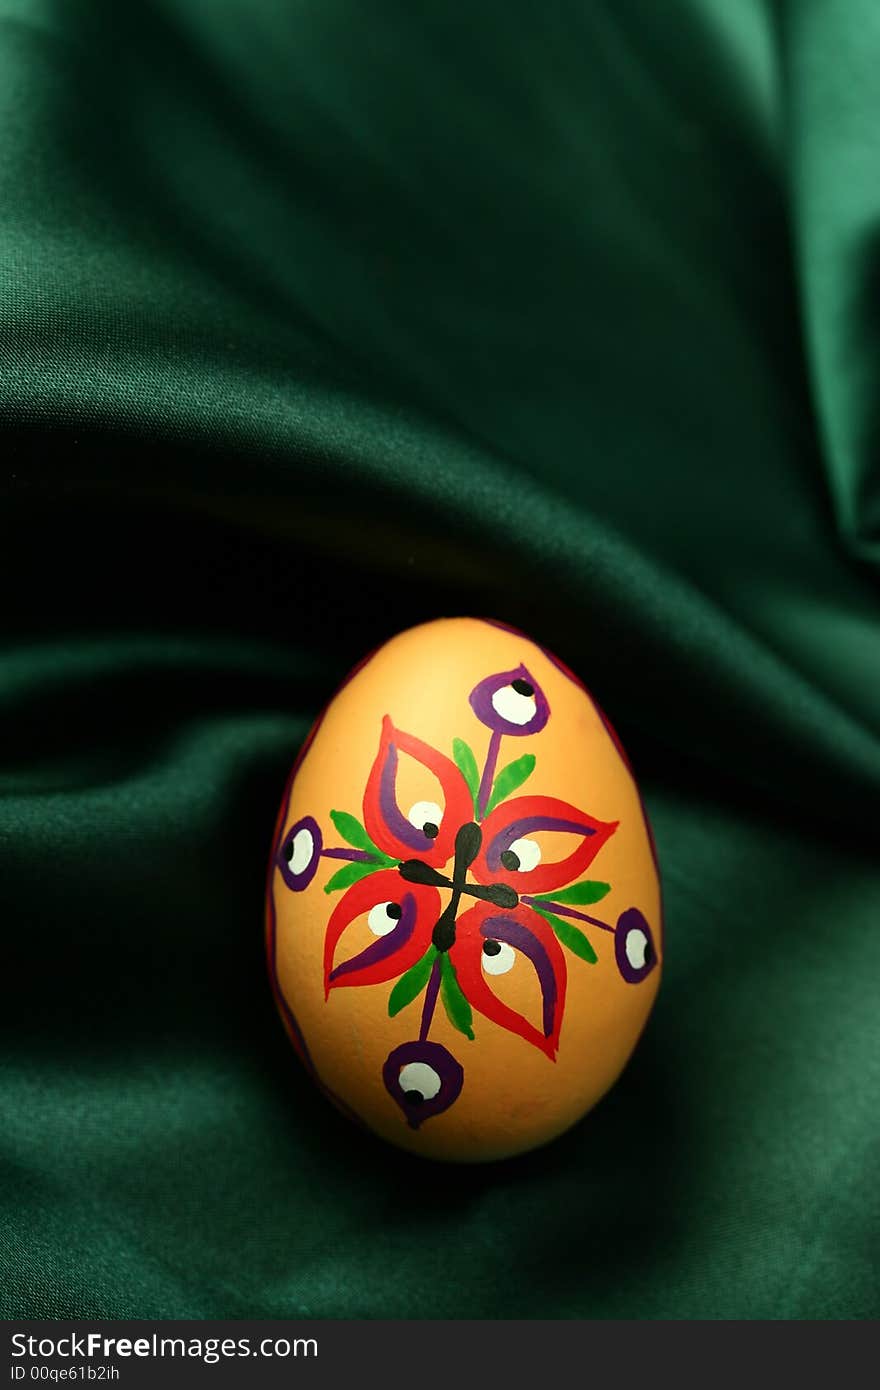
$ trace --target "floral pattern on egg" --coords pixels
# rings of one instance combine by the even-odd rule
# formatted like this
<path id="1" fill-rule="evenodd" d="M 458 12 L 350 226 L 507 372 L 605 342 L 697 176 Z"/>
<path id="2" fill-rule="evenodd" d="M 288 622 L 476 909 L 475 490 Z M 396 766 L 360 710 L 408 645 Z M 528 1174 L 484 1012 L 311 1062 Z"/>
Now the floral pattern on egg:
<path id="1" fill-rule="evenodd" d="M 655 990 L 660 957 L 659 888 L 651 838 L 640 799 L 636 798 L 651 856 L 646 875 L 656 886 L 652 903 L 615 894 L 613 877 L 602 873 L 603 859 L 621 828 L 621 817 L 607 814 L 607 788 L 597 809 L 585 788 L 576 798 L 559 795 L 559 755 L 542 778 L 542 760 L 553 730 L 556 700 L 545 686 L 575 682 L 583 702 L 590 699 L 564 666 L 517 633 L 464 618 L 411 630 L 427 639 L 432 628 L 467 625 L 470 653 L 476 629 L 501 631 L 518 661 L 484 672 L 458 695 L 460 725 L 445 748 L 408 726 L 390 696 L 373 732 L 374 748 L 357 804 L 332 804 L 324 817 L 313 804 L 288 824 L 293 776 L 272 863 L 269 892 L 270 965 L 279 1001 L 300 1054 L 321 1082 L 290 1005 L 276 974 L 275 946 L 279 893 L 288 899 L 323 897 L 328 907 L 308 917 L 323 920 L 321 993 L 326 1007 L 340 989 L 370 992 L 371 1008 L 399 1027 L 399 1038 L 375 1064 L 376 1076 L 412 1140 L 395 1135 L 387 1115 L 382 1116 L 384 1136 L 418 1149 L 420 1133 L 449 1123 L 468 1092 L 469 1061 L 490 1031 L 511 1038 L 511 1066 L 527 1047 L 553 1069 L 566 1038 L 568 982 L 577 971 L 586 979 L 603 962 L 629 991 Z M 610 738 L 622 779 L 632 779 L 604 717 L 596 711 L 604 751 Z M 499 1157 L 478 1143 L 472 1155 L 446 1143 L 437 1157 Z M 403 764 L 417 771 L 420 793 L 412 801 L 401 781 Z M 514 975 L 531 1000 L 528 1010 L 504 987 Z M 369 1089 L 375 1111 L 375 1090 L 362 1075 L 357 1085 Z M 358 1113 L 357 1093 L 342 1104 Z M 401 699 L 420 723 L 415 701 Z M 614 898 L 616 910 L 609 916 L 602 906 Z M 510 1151 L 544 1141 L 541 1134 Z"/>

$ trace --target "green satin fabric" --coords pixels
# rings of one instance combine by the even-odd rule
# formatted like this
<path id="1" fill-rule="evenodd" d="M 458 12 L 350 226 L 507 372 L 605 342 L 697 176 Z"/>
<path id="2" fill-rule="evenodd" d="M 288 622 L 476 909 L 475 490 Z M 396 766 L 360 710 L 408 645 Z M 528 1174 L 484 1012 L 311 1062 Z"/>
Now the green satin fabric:
<path id="1" fill-rule="evenodd" d="M 276 4 L 269 0 L 0 0 L 0 380 L 4 613 L 0 682 L 0 927 L 3 949 L 0 1310 L 6 1316 L 829 1318 L 876 1316 L 878 1227 L 880 649 L 877 580 L 880 504 L 877 446 L 880 17 L 874 0 L 531 4 Z M 357 1133 L 312 1089 L 281 1031 L 264 973 L 263 872 L 285 775 L 317 709 L 363 652 L 406 625 L 452 613 L 488 614 L 522 627 L 582 674 L 621 731 L 642 783 L 664 871 L 668 967 L 655 1015 L 623 1080 L 591 1116 L 547 1149 L 489 1169 L 423 1165 Z"/>

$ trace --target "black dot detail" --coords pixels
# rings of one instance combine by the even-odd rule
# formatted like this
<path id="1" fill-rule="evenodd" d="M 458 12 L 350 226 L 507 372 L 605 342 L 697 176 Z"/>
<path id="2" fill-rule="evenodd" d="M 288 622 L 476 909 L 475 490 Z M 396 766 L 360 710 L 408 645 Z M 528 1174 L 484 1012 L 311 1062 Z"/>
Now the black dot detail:
<path id="1" fill-rule="evenodd" d="M 393 920 L 399 920 L 402 915 L 402 906 L 396 903 L 390 903 L 386 905 L 386 915 Z"/>
<path id="2" fill-rule="evenodd" d="M 409 1105 L 421 1105 L 424 1101 L 425 1098 L 421 1092 L 415 1089 L 404 1092 L 404 1098 Z"/>
<path id="3" fill-rule="evenodd" d="M 517 871 L 520 867 L 520 861 L 516 853 L 509 849 L 502 852 L 500 856 L 500 861 L 503 867 L 510 871 Z"/>
<path id="4" fill-rule="evenodd" d="M 528 681 L 518 678 L 511 682 L 512 688 L 519 694 L 526 697 L 530 697 L 534 695 L 534 687 Z"/>
<path id="5" fill-rule="evenodd" d="M 436 839 L 439 833 L 439 829 L 438 825 L 432 822 L 425 822 L 422 828 L 423 832 L 428 839 Z"/>
<path id="6" fill-rule="evenodd" d="M 653 961 L 653 949 L 652 944 L 649 939 L 646 943 L 644 951 L 644 963 L 646 967 Z"/>
<path id="7" fill-rule="evenodd" d="M 482 949 L 484 954 L 491 957 L 499 954 L 501 950 L 501 944 L 496 940 L 488 940 L 484 942 Z"/>
<path id="8" fill-rule="evenodd" d="M 285 845 L 283 853 L 285 859 L 288 864 L 291 864 L 294 854 L 294 842 L 292 836 Z"/>

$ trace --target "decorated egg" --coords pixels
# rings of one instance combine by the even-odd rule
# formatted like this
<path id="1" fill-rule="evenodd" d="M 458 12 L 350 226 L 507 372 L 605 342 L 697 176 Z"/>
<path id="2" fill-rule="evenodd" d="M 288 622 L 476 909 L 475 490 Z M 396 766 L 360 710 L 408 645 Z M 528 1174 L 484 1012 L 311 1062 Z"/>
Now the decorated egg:
<path id="1" fill-rule="evenodd" d="M 489 620 L 455 618 L 428 622 L 396 636 L 362 662 L 333 697 L 308 737 L 288 780 L 272 850 L 267 895 L 267 955 L 274 995 L 294 1049 L 317 1084 L 350 1117 L 394 1144 L 430 1158 L 463 1161 L 499 1159 L 533 1148 L 562 1133 L 592 1108 L 620 1075 L 642 1031 L 658 990 L 663 949 L 660 886 L 651 832 L 632 772 L 614 731 L 582 683 L 560 660 L 513 629 Z"/>

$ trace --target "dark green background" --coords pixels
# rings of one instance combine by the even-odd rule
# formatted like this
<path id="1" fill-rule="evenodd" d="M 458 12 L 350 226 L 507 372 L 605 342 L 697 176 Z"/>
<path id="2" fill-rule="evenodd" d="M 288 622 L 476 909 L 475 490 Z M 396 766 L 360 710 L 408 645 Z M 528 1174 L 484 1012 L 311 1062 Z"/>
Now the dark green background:
<path id="1" fill-rule="evenodd" d="M 0 0 L 0 364 L 3 640 L 0 686 L 2 1312 L 7 1316 L 861 1318 L 878 1313 L 880 635 L 878 631 L 880 282 L 880 14 L 875 0 L 420 4 L 346 0 Z M 510 620 L 559 653 L 594 689 L 629 746 L 656 831 L 667 900 L 667 973 L 655 1015 L 625 1078 L 592 1116 L 548 1149 L 493 1168 L 447 1169 L 412 1160 L 357 1133 L 312 1089 L 286 1042 L 264 978 L 263 872 L 285 775 L 317 708 L 363 651 L 410 623 L 461 612 Z"/>

